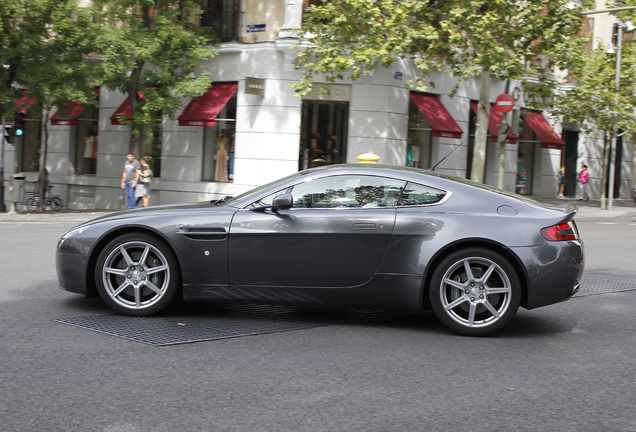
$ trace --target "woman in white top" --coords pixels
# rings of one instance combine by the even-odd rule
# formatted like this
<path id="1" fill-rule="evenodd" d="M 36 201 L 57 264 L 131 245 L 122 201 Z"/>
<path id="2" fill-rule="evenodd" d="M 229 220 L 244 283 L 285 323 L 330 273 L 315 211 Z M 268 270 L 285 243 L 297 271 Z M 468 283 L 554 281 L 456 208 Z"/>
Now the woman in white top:
<path id="1" fill-rule="evenodd" d="M 141 198 L 143 208 L 149 205 L 150 186 L 150 182 L 152 177 L 152 172 L 148 163 L 152 160 L 150 156 L 145 156 L 141 158 L 140 163 L 141 167 L 137 170 L 139 175 L 139 181 L 135 190 L 135 196 L 138 204 Z"/>

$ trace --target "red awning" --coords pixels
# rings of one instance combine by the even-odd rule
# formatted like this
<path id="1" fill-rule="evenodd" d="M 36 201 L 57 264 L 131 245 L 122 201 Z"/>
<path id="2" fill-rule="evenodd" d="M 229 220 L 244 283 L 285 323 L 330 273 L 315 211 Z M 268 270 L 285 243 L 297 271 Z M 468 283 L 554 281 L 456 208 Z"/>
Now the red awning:
<path id="1" fill-rule="evenodd" d="M 498 142 L 499 126 L 502 120 L 502 114 L 499 112 L 491 105 L 490 113 L 489 116 L 488 129 L 491 135 L 490 142 Z M 518 135 L 510 135 L 510 126 L 507 132 L 509 136 L 508 137 L 506 142 L 509 144 L 516 144 L 518 139 Z M 478 113 L 478 103 L 474 101 L 471 101 L 470 104 L 472 110 L 476 113 Z"/>
<path id="2" fill-rule="evenodd" d="M 557 135 L 542 114 L 533 112 L 534 113 L 523 114 L 523 117 L 534 131 L 539 138 L 542 148 L 546 148 L 561 149 L 565 146 L 565 142 Z"/>
<path id="3" fill-rule="evenodd" d="M 130 120 L 133 116 L 131 103 L 129 98 L 127 97 L 124 101 L 110 117 L 111 125 L 123 125 L 119 119 L 123 117 L 124 118 Z M 144 100 L 144 94 L 140 93 L 139 94 L 140 99 Z"/>
<path id="4" fill-rule="evenodd" d="M 78 125 L 78 119 L 84 111 L 84 106 L 81 104 L 73 101 L 69 101 L 52 116 L 50 120 L 52 125 Z"/>
<path id="5" fill-rule="evenodd" d="M 72 101 L 68 101 L 62 108 L 58 109 L 56 113 L 51 117 L 51 125 L 77 125 L 79 117 L 81 116 L 84 110 L 84 106 L 78 102 Z M 96 96 L 94 97 L 98 98 L 100 93 L 100 88 L 97 86 L 94 90 Z"/>
<path id="6" fill-rule="evenodd" d="M 110 117 L 111 125 L 123 125 L 119 119 L 123 117 L 127 119 L 132 119 L 132 107 L 128 96 L 125 100 Z"/>
<path id="7" fill-rule="evenodd" d="M 179 126 L 216 126 L 215 120 L 219 113 L 236 91 L 238 87 L 238 83 L 214 83 L 203 95 L 196 98 L 191 101 L 178 118 Z"/>
<path id="8" fill-rule="evenodd" d="M 461 138 L 463 131 L 455 121 L 437 96 L 431 94 L 417 93 L 411 92 L 410 97 L 425 117 L 433 129 L 432 136 L 459 139 Z"/>

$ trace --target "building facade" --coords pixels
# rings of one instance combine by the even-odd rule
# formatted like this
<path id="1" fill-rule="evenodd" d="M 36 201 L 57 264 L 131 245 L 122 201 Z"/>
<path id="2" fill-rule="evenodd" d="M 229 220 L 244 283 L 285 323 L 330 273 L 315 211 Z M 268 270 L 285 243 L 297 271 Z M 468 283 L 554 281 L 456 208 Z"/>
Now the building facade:
<path id="1" fill-rule="evenodd" d="M 375 153 L 385 165 L 430 167 L 444 159 L 435 170 L 470 179 L 476 126 L 475 102 L 479 99 L 479 78 L 464 82 L 453 97 L 448 96 L 457 82 L 446 74 L 437 73 L 429 78 L 437 84 L 430 93 L 413 92 L 405 86 L 417 74 L 412 64 L 402 59 L 390 68 L 381 68 L 357 82 L 343 81 L 326 86 L 328 95 L 320 95 L 317 86 L 309 97 L 298 98 L 290 86 L 302 77 L 294 67 L 305 4 L 292 0 L 209 0 L 209 14 L 203 14 L 202 25 L 214 26 L 220 39 L 219 54 L 207 66 L 215 81 L 206 94 L 193 100 L 183 100 L 184 109 L 176 119 L 158 118 L 153 140 L 145 144 L 145 153 L 153 156 L 152 205 L 209 200 L 237 194 L 302 169 L 325 164 L 356 163 L 360 154 Z M 67 114 L 54 116 L 48 125 L 50 136 L 47 165 L 52 183 L 68 209 L 123 209 L 122 170 L 130 142 L 130 128 L 120 123 L 120 115 L 126 115 L 126 96 L 102 87 L 96 93 L 98 108 L 70 106 L 59 108 Z M 501 156 L 504 161 L 504 190 L 541 197 L 557 196 L 559 169 L 566 168 L 566 195 L 575 196 L 577 171 L 584 162 L 591 168 L 591 196 L 600 197 L 605 136 L 585 136 L 576 123 L 563 123 L 545 113 L 524 111 L 519 136 L 508 140 L 502 149 L 496 141 L 497 126 L 502 115 L 492 108 L 483 183 L 497 186 Z M 26 176 L 27 186 L 38 178 L 38 143 L 41 138 L 42 121 L 37 114 L 24 110 L 29 127 L 20 146 L 7 146 L 5 153 L 5 173 L 19 172 Z M 632 142 L 620 140 L 617 158 L 616 197 L 631 197 L 634 149 Z M 512 83 L 510 92 L 519 108 L 528 106 L 521 84 Z M 494 82 L 490 98 L 493 103 L 504 90 L 503 83 Z M 7 205 L 12 193 L 5 194 Z"/>

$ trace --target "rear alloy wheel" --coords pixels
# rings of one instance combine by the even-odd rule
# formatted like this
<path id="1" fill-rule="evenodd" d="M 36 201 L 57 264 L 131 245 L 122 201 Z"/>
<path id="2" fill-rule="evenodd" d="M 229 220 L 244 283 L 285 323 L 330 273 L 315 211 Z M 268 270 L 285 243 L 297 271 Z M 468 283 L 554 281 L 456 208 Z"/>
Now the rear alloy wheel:
<path id="1" fill-rule="evenodd" d="M 445 258 L 437 267 L 431 279 L 430 298 L 432 307 L 437 317 L 446 327 L 460 334 L 471 336 L 485 336 L 494 333 L 502 328 L 515 316 L 520 303 L 521 291 L 519 278 L 511 264 L 499 254 L 490 250 L 481 248 L 471 248 L 453 253 Z"/>
<path id="2" fill-rule="evenodd" d="M 52 210 L 56 212 L 59 212 L 62 208 L 62 202 L 61 198 L 57 197 L 52 197 L 50 201 L 50 205 Z"/>
<path id="3" fill-rule="evenodd" d="M 178 273 L 177 262 L 173 254 L 164 243 L 147 234 L 126 234 L 110 242 L 101 253 L 97 261 L 96 284 L 101 298 L 113 309 L 122 314 L 132 316 L 145 316 L 157 313 L 167 308 L 173 301 L 178 290 Z"/>

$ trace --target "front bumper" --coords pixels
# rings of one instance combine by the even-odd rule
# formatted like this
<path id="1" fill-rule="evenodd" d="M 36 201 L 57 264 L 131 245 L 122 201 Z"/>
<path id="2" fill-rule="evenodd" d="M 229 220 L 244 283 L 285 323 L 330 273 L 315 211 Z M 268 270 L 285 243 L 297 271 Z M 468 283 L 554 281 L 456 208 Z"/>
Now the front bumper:
<path id="1" fill-rule="evenodd" d="M 87 295 L 86 282 L 86 270 L 89 256 L 73 254 L 65 254 L 58 252 L 56 254 L 56 267 L 59 287 L 63 290 L 79 294 Z"/>

